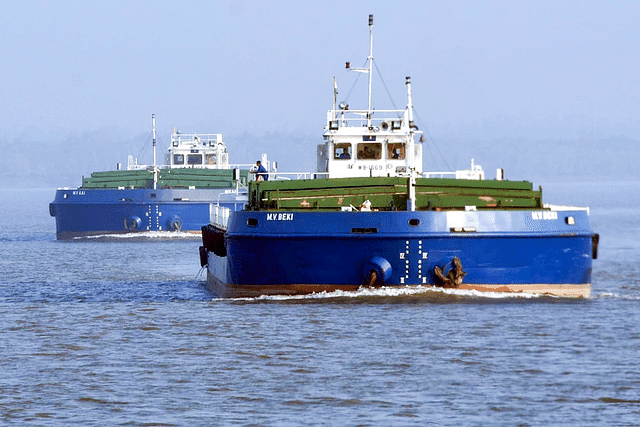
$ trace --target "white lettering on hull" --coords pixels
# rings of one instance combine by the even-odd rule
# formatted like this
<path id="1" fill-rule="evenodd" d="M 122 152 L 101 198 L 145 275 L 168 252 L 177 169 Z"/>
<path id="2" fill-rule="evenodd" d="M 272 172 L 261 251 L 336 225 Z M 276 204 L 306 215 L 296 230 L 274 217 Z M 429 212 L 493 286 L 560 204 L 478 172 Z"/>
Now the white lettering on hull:
<path id="1" fill-rule="evenodd" d="M 267 213 L 267 220 L 270 221 L 292 221 L 293 219 L 293 213 Z"/>
<path id="2" fill-rule="evenodd" d="M 542 211 L 538 212 L 532 212 L 532 219 L 537 220 L 557 220 L 558 217 L 557 212 L 551 211 Z"/>

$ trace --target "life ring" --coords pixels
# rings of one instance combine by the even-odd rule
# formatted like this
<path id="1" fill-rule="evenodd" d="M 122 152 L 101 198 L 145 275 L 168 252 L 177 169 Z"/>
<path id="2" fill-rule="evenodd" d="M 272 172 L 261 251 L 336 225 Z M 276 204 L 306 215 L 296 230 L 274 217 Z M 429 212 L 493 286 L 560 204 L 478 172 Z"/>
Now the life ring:
<path id="1" fill-rule="evenodd" d="M 435 266 L 434 271 L 435 275 L 439 282 L 438 286 L 446 288 L 458 288 L 462 283 L 464 278 L 467 274 L 463 269 L 460 259 L 458 257 L 454 257 L 452 261 L 445 264 L 446 265 L 442 268 Z"/>

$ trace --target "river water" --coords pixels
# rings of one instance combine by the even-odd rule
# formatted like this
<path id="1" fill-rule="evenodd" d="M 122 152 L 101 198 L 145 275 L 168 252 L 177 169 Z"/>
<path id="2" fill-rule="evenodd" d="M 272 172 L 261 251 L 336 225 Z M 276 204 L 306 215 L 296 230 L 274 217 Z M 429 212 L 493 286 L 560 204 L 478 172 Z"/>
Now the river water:
<path id="1" fill-rule="evenodd" d="M 601 235 L 599 257 L 594 263 L 592 298 L 581 301 L 528 295 L 482 294 L 452 290 L 386 291 L 326 294 L 297 298 L 218 299 L 206 289 L 198 255 L 199 240 L 183 235 L 149 235 L 143 238 L 87 239 L 63 243 L 55 240 L 55 221 L 47 213 L 54 189 L 0 190 L 4 206 L 0 211 L 0 399 L 0 425 L 119 425 L 142 426 L 220 425 L 416 425 L 640 425 L 640 182 L 610 182 L 606 183 L 556 183 L 545 187 L 545 202 L 591 206 L 592 226 Z"/>

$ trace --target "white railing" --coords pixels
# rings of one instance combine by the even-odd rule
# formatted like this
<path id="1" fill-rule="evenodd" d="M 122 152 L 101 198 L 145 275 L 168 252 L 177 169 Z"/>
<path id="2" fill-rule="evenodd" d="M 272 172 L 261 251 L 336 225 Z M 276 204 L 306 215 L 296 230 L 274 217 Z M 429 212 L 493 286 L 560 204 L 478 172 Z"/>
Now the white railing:
<path id="1" fill-rule="evenodd" d="M 456 179 L 479 180 L 484 180 L 484 172 L 481 166 L 475 164 L 473 159 L 471 159 L 471 168 L 463 170 L 458 170 L 454 172 L 427 172 L 423 173 L 423 177 L 428 178 L 443 178 L 447 176 L 452 176 Z"/>
<path id="2" fill-rule="evenodd" d="M 327 178 L 329 174 L 328 172 L 268 172 L 269 176 L 269 180 L 295 180 L 310 179 Z"/>
<path id="3" fill-rule="evenodd" d="M 221 229 L 226 230 L 228 224 L 230 209 L 219 205 L 210 204 L 210 223 L 216 226 Z"/>
<path id="4" fill-rule="evenodd" d="M 449 177 L 457 179 L 476 180 L 484 180 L 484 172 L 480 171 L 460 170 L 461 171 L 449 172 L 425 172 L 421 175 L 425 178 L 444 178 Z"/>
<path id="5" fill-rule="evenodd" d="M 425 178 L 443 178 L 449 176 L 451 176 L 455 178 L 456 174 L 456 172 L 425 172 L 421 175 Z"/>
<path id="6" fill-rule="evenodd" d="M 236 164 L 223 166 L 219 165 L 196 164 L 194 165 L 178 165 L 180 166 L 173 165 L 169 165 L 164 164 L 155 166 L 160 169 L 182 168 L 182 169 L 186 168 L 191 169 L 191 168 L 200 169 L 243 169 L 248 170 L 255 166 L 254 164 Z M 128 166 L 128 170 L 149 170 L 151 173 L 153 170 L 153 165 L 146 165 L 134 163 L 130 163 Z"/>
<path id="7" fill-rule="evenodd" d="M 233 164 L 229 165 L 229 169 L 242 169 L 251 170 L 254 166 L 255 168 L 255 164 L 251 163 L 252 164 Z"/>
<path id="8" fill-rule="evenodd" d="M 380 128 L 387 126 L 387 130 L 399 130 L 406 125 L 405 110 L 373 110 L 370 112 L 367 110 L 329 110 L 329 128 L 335 131 L 334 126 L 342 127 L 348 125 L 353 126 L 353 124 L 363 126 L 369 123 L 373 126 Z M 367 116 L 371 113 L 370 120 Z"/>
<path id="9" fill-rule="evenodd" d="M 558 205 L 546 203 L 545 204 L 544 202 L 543 207 L 548 209 L 552 211 L 587 211 L 589 214 L 589 207 L 581 207 L 565 205 Z"/>
<path id="10" fill-rule="evenodd" d="M 222 134 L 191 134 L 173 133 L 171 136 L 172 147 L 177 147 L 181 145 L 188 144 L 200 144 L 210 146 L 214 146 L 218 143 L 222 143 Z"/>

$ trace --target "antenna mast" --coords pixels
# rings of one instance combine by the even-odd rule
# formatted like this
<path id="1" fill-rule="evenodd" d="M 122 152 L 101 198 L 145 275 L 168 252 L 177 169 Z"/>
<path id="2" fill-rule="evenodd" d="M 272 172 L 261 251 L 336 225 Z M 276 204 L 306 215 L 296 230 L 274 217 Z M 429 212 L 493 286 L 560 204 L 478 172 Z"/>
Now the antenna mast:
<path id="1" fill-rule="evenodd" d="M 156 129 L 155 114 L 152 114 L 152 126 L 153 148 L 153 190 L 157 189 L 158 174 L 157 165 L 156 142 Z"/>
<path id="2" fill-rule="evenodd" d="M 368 60 L 368 68 L 361 68 L 351 67 L 349 62 L 346 63 L 346 68 L 350 70 L 369 74 L 368 79 L 368 97 L 367 120 L 367 124 L 370 128 L 371 124 L 371 120 L 372 112 L 371 105 L 372 83 L 372 74 L 373 52 L 373 17 L 372 13 L 369 17 L 370 43 L 370 46 Z"/>
<path id="3" fill-rule="evenodd" d="M 372 73 L 373 51 L 373 16 L 371 13 L 369 16 L 370 44 L 370 47 L 368 59 L 368 75 L 369 73 L 368 80 L 368 126 L 371 126 L 371 102 L 372 80 Z"/>

